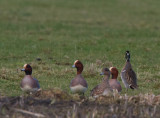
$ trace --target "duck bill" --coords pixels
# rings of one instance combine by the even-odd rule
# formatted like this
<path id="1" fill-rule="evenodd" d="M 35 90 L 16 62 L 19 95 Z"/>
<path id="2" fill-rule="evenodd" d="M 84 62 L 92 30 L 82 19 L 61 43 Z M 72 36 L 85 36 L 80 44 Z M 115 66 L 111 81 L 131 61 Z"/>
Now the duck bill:
<path id="1" fill-rule="evenodd" d="M 103 72 L 101 73 L 100 74 L 100 75 L 104 75 L 104 72 Z"/>
<path id="2" fill-rule="evenodd" d="M 75 65 L 72 65 L 73 68 L 75 68 Z"/>
<path id="3" fill-rule="evenodd" d="M 25 71 L 25 69 L 21 69 L 21 71 Z"/>

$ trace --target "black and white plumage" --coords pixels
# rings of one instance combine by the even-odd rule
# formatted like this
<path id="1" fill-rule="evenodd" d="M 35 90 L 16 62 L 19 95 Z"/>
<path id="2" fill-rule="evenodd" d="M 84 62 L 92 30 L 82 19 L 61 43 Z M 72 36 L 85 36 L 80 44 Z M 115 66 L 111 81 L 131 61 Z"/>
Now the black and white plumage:
<path id="1" fill-rule="evenodd" d="M 138 87 L 137 82 L 137 78 L 136 74 L 132 68 L 130 61 L 130 55 L 129 51 L 126 51 L 125 58 L 126 58 L 126 62 L 124 67 L 123 68 L 121 72 L 121 78 L 124 85 L 126 89 L 131 88 L 132 89 L 136 89 Z"/>

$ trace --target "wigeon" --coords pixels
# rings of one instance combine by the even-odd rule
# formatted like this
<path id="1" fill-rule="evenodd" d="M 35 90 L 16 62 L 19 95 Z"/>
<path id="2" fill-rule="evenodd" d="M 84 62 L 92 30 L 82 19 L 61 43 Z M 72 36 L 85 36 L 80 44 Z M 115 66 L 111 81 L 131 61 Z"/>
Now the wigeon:
<path id="1" fill-rule="evenodd" d="M 111 86 L 110 88 L 109 82 L 110 72 L 108 68 L 104 68 L 102 71 L 101 75 L 104 75 L 104 77 L 101 83 L 95 87 L 91 90 L 91 96 L 96 98 L 102 95 L 107 96 L 111 95 L 112 91 L 113 93 Z"/>
<path id="2" fill-rule="evenodd" d="M 83 64 L 78 60 L 77 60 L 73 63 L 75 64 L 71 67 L 76 68 L 77 68 L 77 74 L 73 80 L 72 80 L 70 84 L 70 88 L 73 93 L 80 93 L 81 94 L 82 92 L 83 96 L 88 87 L 88 85 L 86 81 L 83 77 L 82 74 L 83 68 Z"/>
<path id="3" fill-rule="evenodd" d="M 23 91 L 28 93 L 33 92 L 35 92 L 39 90 L 40 88 L 40 86 L 38 80 L 34 78 L 30 75 L 32 75 L 32 68 L 29 64 L 25 64 L 23 69 L 20 70 L 25 72 L 25 75 L 20 84 L 20 86 L 22 90 Z"/>
<path id="4" fill-rule="evenodd" d="M 122 90 L 122 88 L 119 81 L 117 80 L 118 74 L 118 69 L 114 67 L 110 67 L 110 69 L 109 69 L 111 73 L 112 76 L 110 80 L 109 79 L 109 83 L 111 87 L 111 88 L 116 90 L 120 93 Z"/>

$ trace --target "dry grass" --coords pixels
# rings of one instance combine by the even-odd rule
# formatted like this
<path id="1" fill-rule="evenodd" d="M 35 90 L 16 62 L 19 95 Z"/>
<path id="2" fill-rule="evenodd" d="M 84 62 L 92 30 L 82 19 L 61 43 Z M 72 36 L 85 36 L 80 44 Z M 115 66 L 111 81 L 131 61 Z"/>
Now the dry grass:
<path id="1" fill-rule="evenodd" d="M 1 106 L 0 111 L 0 115 L 4 117 L 20 117 L 24 118 L 28 117 L 32 117 L 32 115 L 38 115 L 36 114 L 43 116 L 50 118 L 50 117 L 54 117 L 59 118 L 59 117 L 74 118 L 90 118 L 109 117 L 143 117 L 141 118 L 147 117 L 145 118 L 151 117 L 155 118 L 160 116 L 159 114 L 160 106 L 159 108 L 160 102 L 160 96 L 156 96 L 153 94 L 141 94 L 133 96 L 115 94 L 114 96 L 110 96 L 108 97 L 102 96 L 96 99 L 90 98 L 79 97 L 79 100 L 72 95 L 69 95 L 59 89 L 54 89 L 50 90 L 46 90 L 40 92 L 38 99 L 37 97 L 9 97 L 11 98 L 4 97 L 0 98 L 0 104 Z M 17 108 L 19 112 L 15 112 Z"/>

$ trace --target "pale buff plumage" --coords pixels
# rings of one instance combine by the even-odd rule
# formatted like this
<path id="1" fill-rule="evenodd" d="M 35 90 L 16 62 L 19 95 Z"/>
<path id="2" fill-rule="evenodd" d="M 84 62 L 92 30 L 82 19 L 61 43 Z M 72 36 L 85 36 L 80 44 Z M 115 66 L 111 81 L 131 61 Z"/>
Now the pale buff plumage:
<path id="1" fill-rule="evenodd" d="M 107 96 L 111 95 L 113 91 L 112 90 L 112 89 L 109 84 L 109 82 L 110 72 L 108 68 L 104 68 L 102 72 L 102 73 L 104 76 L 104 77 L 101 83 L 95 87 L 91 90 L 91 96 L 95 97 L 96 98 L 102 95 Z"/>

